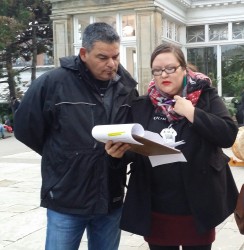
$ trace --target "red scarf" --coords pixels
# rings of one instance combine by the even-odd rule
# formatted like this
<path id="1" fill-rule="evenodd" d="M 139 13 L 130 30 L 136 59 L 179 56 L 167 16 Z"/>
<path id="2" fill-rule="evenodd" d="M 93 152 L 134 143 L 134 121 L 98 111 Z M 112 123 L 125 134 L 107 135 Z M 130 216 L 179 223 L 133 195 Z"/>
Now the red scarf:
<path id="1" fill-rule="evenodd" d="M 152 80 L 149 85 L 148 92 L 149 97 L 150 97 L 152 103 L 155 107 L 155 113 L 164 114 L 167 118 L 169 122 L 176 121 L 183 118 L 183 117 L 174 112 L 173 105 L 174 107 L 173 97 L 159 90 L 156 86 L 154 81 Z M 192 103 L 194 107 L 197 103 L 201 94 L 203 89 L 207 86 L 211 86 L 212 82 L 211 82 L 210 78 L 203 74 L 198 72 L 194 72 L 190 70 L 188 70 L 185 78 L 183 82 L 183 86 L 182 97 L 185 97 L 192 102 Z"/>

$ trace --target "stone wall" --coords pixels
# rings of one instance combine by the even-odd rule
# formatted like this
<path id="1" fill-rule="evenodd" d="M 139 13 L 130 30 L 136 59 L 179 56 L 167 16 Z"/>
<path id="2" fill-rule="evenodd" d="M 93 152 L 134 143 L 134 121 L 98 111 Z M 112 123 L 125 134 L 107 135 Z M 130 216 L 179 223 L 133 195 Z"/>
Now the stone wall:
<path id="1" fill-rule="evenodd" d="M 59 57 L 68 56 L 72 54 L 74 41 L 73 20 L 73 15 L 81 14 L 88 14 L 93 15 L 99 13 L 107 13 L 111 12 L 115 13 L 121 11 L 131 11 L 135 13 L 136 21 L 136 38 L 137 60 L 137 64 L 139 88 L 139 93 L 144 94 L 151 78 L 150 59 L 151 54 L 156 45 L 161 44 L 162 30 L 162 16 L 163 10 L 154 5 L 154 1 L 142 0 L 137 1 L 95 0 L 78 1 L 74 0 L 51 0 L 52 6 L 52 13 L 54 36 L 54 61 L 55 65 L 59 65 Z"/>

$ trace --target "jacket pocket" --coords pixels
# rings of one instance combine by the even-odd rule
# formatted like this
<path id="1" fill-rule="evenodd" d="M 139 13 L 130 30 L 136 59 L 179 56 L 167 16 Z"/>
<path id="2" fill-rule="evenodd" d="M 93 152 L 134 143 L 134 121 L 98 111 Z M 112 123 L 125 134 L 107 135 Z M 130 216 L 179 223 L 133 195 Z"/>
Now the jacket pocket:
<path id="1" fill-rule="evenodd" d="M 96 152 L 91 149 L 83 149 L 82 152 L 71 153 L 69 158 L 65 163 L 65 167 L 66 171 L 62 172 L 64 173 L 58 177 L 56 182 L 50 187 L 47 194 L 49 199 L 51 199 L 58 207 L 62 207 L 68 209 L 78 209 L 85 213 L 90 212 L 95 208 L 97 203 L 101 204 L 101 209 L 104 209 L 104 203 L 106 203 L 107 205 L 108 195 L 105 184 L 107 184 L 107 178 L 106 167 L 104 163 L 104 156 L 101 154 L 97 156 Z"/>
<path id="2" fill-rule="evenodd" d="M 91 135 L 91 130 L 95 123 L 95 117 L 94 113 L 97 105 L 90 103 L 77 102 L 75 103 L 65 103 L 57 104 L 57 121 L 59 130 L 57 131 L 60 136 L 60 144 L 64 147 L 71 148 L 83 148 L 92 147 L 94 143 L 94 140 Z"/>
<path id="3" fill-rule="evenodd" d="M 217 149 L 217 152 L 213 153 L 212 154 L 209 158 L 209 162 L 210 166 L 216 170 L 216 171 L 220 171 L 227 166 L 230 159 L 229 158 L 229 157 L 224 154 L 221 149 Z"/>

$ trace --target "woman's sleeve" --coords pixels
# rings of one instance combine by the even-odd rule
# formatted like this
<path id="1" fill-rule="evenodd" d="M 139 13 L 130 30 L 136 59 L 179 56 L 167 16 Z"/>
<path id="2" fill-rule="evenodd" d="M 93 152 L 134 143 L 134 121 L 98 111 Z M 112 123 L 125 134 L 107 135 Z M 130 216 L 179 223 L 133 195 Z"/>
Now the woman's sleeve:
<path id="1" fill-rule="evenodd" d="M 206 110 L 196 107 L 195 109 L 193 127 L 199 134 L 208 140 L 212 143 L 218 146 L 223 148 L 227 148 L 232 146 L 234 142 L 238 132 L 238 128 L 234 121 L 231 117 L 223 101 L 218 95 L 216 90 L 212 88 L 212 90 L 208 92 L 209 99 L 207 102 L 210 107 Z"/>

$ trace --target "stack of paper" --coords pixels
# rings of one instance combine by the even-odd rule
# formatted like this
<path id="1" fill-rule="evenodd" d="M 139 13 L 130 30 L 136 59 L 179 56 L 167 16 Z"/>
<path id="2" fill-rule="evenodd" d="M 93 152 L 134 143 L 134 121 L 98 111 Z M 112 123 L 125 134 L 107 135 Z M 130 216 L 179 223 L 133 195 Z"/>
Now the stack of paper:
<path id="1" fill-rule="evenodd" d="M 105 125 L 101 125 L 95 126 L 92 130 L 92 134 L 95 139 L 101 142 L 105 143 L 110 140 L 114 142 L 114 143 L 119 142 L 127 143 L 131 145 L 131 151 L 147 156 L 148 156 L 153 166 L 174 162 L 181 161 L 186 161 L 184 156 L 180 150 L 173 148 L 183 143 L 182 141 L 170 144 L 165 142 L 162 137 L 158 134 L 150 131 L 145 131 L 141 124 L 135 123 L 132 124 L 125 124 Z"/>

